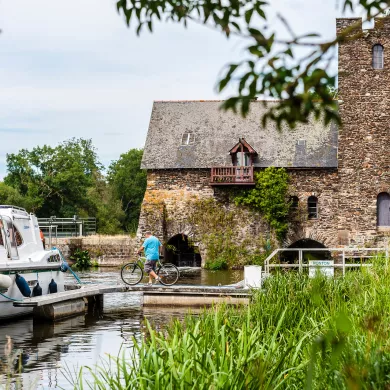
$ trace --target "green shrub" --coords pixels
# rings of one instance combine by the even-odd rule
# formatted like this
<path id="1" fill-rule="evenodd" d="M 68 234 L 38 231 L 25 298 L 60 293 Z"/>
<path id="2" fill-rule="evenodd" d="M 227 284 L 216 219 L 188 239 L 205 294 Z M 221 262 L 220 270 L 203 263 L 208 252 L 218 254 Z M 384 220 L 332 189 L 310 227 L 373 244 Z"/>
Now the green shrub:
<path id="1" fill-rule="evenodd" d="M 206 262 L 205 267 L 206 269 L 211 270 L 215 270 L 213 271 L 220 270 L 227 270 L 228 268 L 228 263 L 226 260 L 226 259 L 221 258 L 213 261 L 210 261 Z"/>
<path id="2" fill-rule="evenodd" d="M 80 250 L 78 247 L 74 252 L 72 256 L 70 256 L 70 259 L 75 262 L 74 266 L 79 269 L 86 269 L 91 267 L 92 265 L 91 259 L 88 250 Z"/>

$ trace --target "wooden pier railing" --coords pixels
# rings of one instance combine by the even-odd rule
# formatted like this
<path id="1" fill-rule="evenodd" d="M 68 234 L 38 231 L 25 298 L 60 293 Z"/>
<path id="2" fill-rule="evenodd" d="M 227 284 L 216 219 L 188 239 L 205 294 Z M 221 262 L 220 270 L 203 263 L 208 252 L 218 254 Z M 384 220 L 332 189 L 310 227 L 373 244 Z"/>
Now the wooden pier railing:
<path id="1" fill-rule="evenodd" d="M 227 166 L 225 167 L 215 167 L 211 168 L 211 185 L 254 185 L 254 171 L 253 166 Z"/>

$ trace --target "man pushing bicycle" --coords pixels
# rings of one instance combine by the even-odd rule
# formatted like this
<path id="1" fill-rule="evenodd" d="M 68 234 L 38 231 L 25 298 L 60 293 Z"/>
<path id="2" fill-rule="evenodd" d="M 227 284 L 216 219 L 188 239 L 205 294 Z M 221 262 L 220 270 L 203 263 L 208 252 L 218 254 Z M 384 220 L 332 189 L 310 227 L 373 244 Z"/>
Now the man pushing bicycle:
<path id="1" fill-rule="evenodd" d="M 144 270 L 149 276 L 149 280 L 148 285 L 152 285 L 154 277 L 156 281 L 160 281 L 160 277 L 155 273 L 156 267 L 157 262 L 162 254 L 162 248 L 163 248 L 161 243 L 150 231 L 146 231 L 145 234 L 146 239 L 145 240 L 140 248 L 137 253 L 140 255 L 144 250 L 146 259 L 144 266 Z"/>

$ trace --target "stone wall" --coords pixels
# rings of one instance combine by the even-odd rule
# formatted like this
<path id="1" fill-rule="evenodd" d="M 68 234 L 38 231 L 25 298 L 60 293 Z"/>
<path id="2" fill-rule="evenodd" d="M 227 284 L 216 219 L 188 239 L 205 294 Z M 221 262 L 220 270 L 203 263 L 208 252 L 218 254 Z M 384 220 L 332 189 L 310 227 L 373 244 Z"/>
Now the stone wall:
<path id="1" fill-rule="evenodd" d="M 338 204 L 338 187 L 339 181 L 336 169 L 318 169 L 314 170 L 288 170 L 290 178 L 290 194 L 299 198 L 299 206 L 298 213 L 292 215 L 290 221 L 290 228 L 284 246 L 288 246 L 293 243 L 299 240 L 309 238 L 319 242 L 328 247 L 337 247 L 339 244 L 337 236 Z M 308 219 L 308 197 L 315 196 L 318 200 L 318 219 Z"/>
<path id="2" fill-rule="evenodd" d="M 235 241 L 236 245 L 244 245 L 252 251 L 261 250 L 262 239 L 269 237 L 275 240 L 267 224 L 259 214 L 241 206 L 236 206 L 229 195 L 231 187 L 227 186 L 210 187 L 210 171 L 205 169 L 199 170 L 185 170 L 154 170 L 148 172 L 148 183 L 142 208 L 138 235 L 147 230 L 152 230 L 163 242 L 167 242 L 172 236 L 181 233 L 191 236 L 200 248 L 203 264 L 208 260 L 207 254 L 200 238 L 202 234 L 198 223 L 194 223 L 192 204 L 196 204 L 200 201 L 214 200 L 216 206 L 235 215 L 229 225 L 234 226 Z M 338 246 L 337 217 L 338 204 L 337 200 L 338 182 L 337 169 L 313 169 L 311 170 L 289 170 L 290 182 L 290 194 L 298 196 L 300 205 L 298 212 L 292 214 L 290 226 L 284 246 L 305 238 L 310 238 L 330 247 Z M 307 215 L 307 205 L 308 197 L 314 195 L 319 200 L 319 212 L 318 219 L 308 220 Z M 209 215 L 205 215 L 206 221 Z"/>
<path id="3" fill-rule="evenodd" d="M 100 266 L 119 266 L 135 258 L 137 249 L 140 245 L 140 241 L 138 239 L 123 235 L 113 236 L 95 235 L 97 236 L 92 236 L 73 238 L 60 238 L 56 240 L 53 240 L 53 245 L 58 247 L 62 252 L 67 260 L 68 258 L 78 248 L 82 250 L 88 250 L 92 260 L 96 262 Z"/>
<path id="4" fill-rule="evenodd" d="M 382 192 L 390 192 L 390 113 L 389 108 L 390 94 L 390 19 L 375 19 L 375 29 L 360 31 L 360 38 L 343 42 L 339 46 L 339 86 L 340 112 L 343 123 L 339 133 L 339 183 L 338 200 L 339 206 L 338 229 L 340 234 L 346 236 L 346 241 L 350 244 L 378 246 L 389 242 L 389 229 L 377 228 L 377 195 Z M 384 47 L 384 69 L 372 69 L 372 46 L 381 43 Z M 358 23 L 360 19 L 338 19 L 337 28 L 338 33 L 354 23 Z"/>
<path id="5" fill-rule="evenodd" d="M 191 205 L 203 200 L 214 200 L 216 206 L 227 212 L 233 212 L 235 217 L 230 223 L 234 228 L 236 245 L 244 245 L 253 252 L 261 250 L 262 238 L 271 237 L 276 242 L 267 225 L 260 215 L 240 206 L 236 206 L 229 196 L 229 187 L 220 186 L 214 187 L 209 186 L 210 170 L 155 170 L 148 172 L 148 184 L 142 208 L 138 235 L 147 230 L 151 230 L 164 243 L 177 234 L 182 233 L 192 237 L 200 249 L 203 265 L 208 259 L 206 250 L 200 238 L 199 224 L 194 223 L 192 216 L 193 209 Z M 347 216 L 344 202 L 339 202 L 340 186 L 340 176 L 337 169 L 322 169 L 300 170 L 288 170 L 290 181 L 290 195 L 299 197 L 299 207 L 297 212 L 291 214 L 289 230 L 285 242 L 281 245 L 286 247 L 297 241 L 304 239 L 311 239 L 323 244 L 327 247 L 355 246 L 387 246 L 389 241 L 388 232 L 376 231 L 376 212 L 365 230 L 358 231 L 352 225 L 349 231 L 343 223 Z M 308 219 L 307 205 L 309 196 L 315 196 L 318 200 L 318 219 Z M 360 194 L 356 192 L 354 200 L 358 202 Z M 375 232 L 374 236 L 370 235 L 371 230 Z M 346 210 L 353 215 L 355 211 Z M 376 211 L 376 200 L 373 205 Z"/>
<path id="6" fill-rule="evenodd" d="M 209 185 L 210 179 L 210 171 L 206 169 L 192 170 L 159 170 L 149 171 L 147 188 L 142 206 L 139 227 L 137 236 L 140 237 L 144 231 L 151 230 L 162 242 L 167 243 L 169 239 L 178 234 L 184 234 L 190 237 L 199 248 L 202 258 L 203 266 L 207 258 L 206 248 L 200 237 L 202 236 L 204 227 L 200 227 L 201 223 L 195 222 L 194 213 L 203 212 L 199 209 L 202 201 L 216 200 L 216 206 L 221 208 L 226 214 L 234 213 L 236 217 L 233 222 L 229 220 L 234 226 L 235 241 L 237 244 L 244 243 L 253 247 L 255 242 L 260 235 L 268 230 L 267 226 L 259 215 L 248 210 L 236 207 L 229 199 L 225 191 L 221 188 L 214 189 Z M 209 216 L 205 215 L 205 221 Z M 226 220 L 220 223 L 227 223 Z M 213 206 L 208 203 L 208 207 Z"/>
<path id="7" fill-rule="evenodd" d="M 365 31 L 357 29 L 357 39 L 346 40 L 339 45 L 339 109 L 343 126 L 339 129 L 338 148 L 338 168 L 288 170 L 290 177 L 290 192 L 299 198 L 299 209 L 291 218 L 290 228 L 286 239 L 285 246 L 302 239 L 311 238 L 329 247 L 352 246 L 379 247 L 389 246 L 390 240 L 390 228 L 377 227 L 377 196 L 382 192 L 390 192 L 390 19 L 376 19 L 374 29 Z M 227 188 L 214 188 L 209 185 L 210 169 L 161 169 L 148 171 L 148 184 L 142 208 L 138 235 L 147 230 L 152 230 L 161 240 L 166 241 L 174 235 L 179 233 L 199 235 L 198 227 L 191 223 L 191 203 L 201 200 L 214 199 L 217 206 L 227 211 L 234 211 L 236 217 L 232 223 L 236 230 L 237 244 L 269 234 L 267 225 L 260 216 L 242 208 L 237 208 L 226 195 Z M 372 69 L 372 46 L 379 43 L 384 46 L 384 69 Z M 308 220 L 307 202 L 310 195 L 318 198 L 318 219 Z M 357 23 L 360 19 L 339 19 L 336 24 L 338 33 L 352 24 Z M 204 262 L 207 253 L 203 252 L 202 257 Z"/>

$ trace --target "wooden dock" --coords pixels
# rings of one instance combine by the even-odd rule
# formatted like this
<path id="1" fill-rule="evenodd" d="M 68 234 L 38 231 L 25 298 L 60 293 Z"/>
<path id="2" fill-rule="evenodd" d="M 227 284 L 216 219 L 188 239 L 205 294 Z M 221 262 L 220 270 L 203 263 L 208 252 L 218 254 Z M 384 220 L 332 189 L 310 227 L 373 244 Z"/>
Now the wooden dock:
<path id="1" fill-rule="evenodd" d="M 170 286 L 138 284 L 134 286 L 118 285 L 87 285 L 57 293 L 37 297 L 27 298 L 20 302 L 14 302 L 13 305 L 17 307 L 32 307 L 34 317 L 53 321 L 80 314 L 97 306 L 101 309 L 103 308 L 103 298 L 105 294 L 116 293 L 136 293 L 141 295 L 141 305 L 146 306 L 186 306 L 197 307 L 208 306 L 219 303 L 238 304 L 248 304 L 250 297 L 250 291 L 242 288 L 237 288 L 229 286 L 174 285 Z"/>

